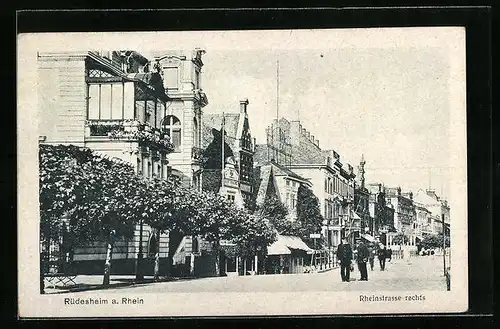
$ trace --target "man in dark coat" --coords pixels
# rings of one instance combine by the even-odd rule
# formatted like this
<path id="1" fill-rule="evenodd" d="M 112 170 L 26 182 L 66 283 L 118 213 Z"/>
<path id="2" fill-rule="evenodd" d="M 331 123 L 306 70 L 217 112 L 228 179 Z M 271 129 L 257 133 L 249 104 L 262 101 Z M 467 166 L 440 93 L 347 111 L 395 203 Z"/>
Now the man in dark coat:
<path id="1" fill-rule="evenodd" d="M 348 244 L 346 239 L 344 237 L 341 244 L 337 247 L 337 258 L 340 262 L 341 278 L 343 283 L 344 282 L 349 282 L 350 278 L 350 268 L 352 257 L 352 250 L 350 244 Z"/>
<path id="2" fill-rule="evenodd" d="M 380 270 L 383 271 L 385 270 L 385 264 L 387 255 L 388 257 L 388 252 L 385 246 L 380 246 L 378 250 L 378 257 L 380 266 Z"/>
<path id="3" fill-rule="evenodd" d="M 368 281 L 367 264 L 369 256 L 369 251 L 365 244 L 364 243 L 360 241 L 358 245 L 357 252 L 357 260 L 358 268 L 360 272 L 360 280 L 363 281 Z"/>

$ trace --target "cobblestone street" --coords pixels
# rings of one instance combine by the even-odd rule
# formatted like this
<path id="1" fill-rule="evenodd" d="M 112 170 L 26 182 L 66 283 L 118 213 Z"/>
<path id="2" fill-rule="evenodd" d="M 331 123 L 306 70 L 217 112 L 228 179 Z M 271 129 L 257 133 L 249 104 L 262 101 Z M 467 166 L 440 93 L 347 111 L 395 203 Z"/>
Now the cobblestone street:
<path id="1" fill-rule="evenodd" d="M 385 272 L 380 270 L 377 262 L 373 271 L 368 270 L 369 281 L 359 281 L 359 273 L 356 268 L 351 274 L 351 281 L 347 283 L 341 282 L 340 275 L 338 268 L 323 273 L 307 274 L 267 275 L 212 278 L 206 278 L 146 284 L 110 289 L 105 292 L 110 293 L 116 292 L 123 293 L 156 293 L 173 292 L 178 293 L 201 292 L 273 292 L 330 291 L 419 291 L 423 290 L 446 291 L 446 285 L 442 267 L 442 258 L 438 256 L 426 256 L 422 257 L 413 257 L 408 260 L 400 259 L 395 259 L 391 262 L 387 263 Z M 85 292 L 103 294 L 102 290 Z M 77 292 L 64 295 L 77 295 Z"/>

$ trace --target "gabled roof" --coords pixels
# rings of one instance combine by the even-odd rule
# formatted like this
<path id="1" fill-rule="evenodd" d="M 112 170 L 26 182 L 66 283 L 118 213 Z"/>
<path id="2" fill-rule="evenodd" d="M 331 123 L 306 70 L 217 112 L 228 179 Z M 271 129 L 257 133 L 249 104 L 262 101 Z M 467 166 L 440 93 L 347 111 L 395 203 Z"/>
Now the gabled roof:
<path id="1" fill-rule="evenodd" d="M 255 198 L 257 207 L 258 206 L 262 205 L 265 201 L 268 189 L 269 184 L 275 184 L 275 191 L 279 190 L 276 185 L 272 171 L 272 166 L 259 167 L 260 170 L 254 172 L 254 178 L 258 184 L 257 188 L 253 190 L 256 192 Z"/>
<path id="2" fill-rule="evenodd" d="M 224 128 L 227 136 L 237 138 L 240 136 L 237 136 L 239 119 L 240 117 L 240 113 L 224 113 L 225 124 Z M 203 125 L 206 126 L 220 130 L 222 126 L 222 114 L 203 114 Z"/>
<path id="3" fill-rule="evenodd" d="M 425 191 L 421 190 L 419 190 L 413 198 L 416 203 L 419 203 L 425 206 L 434 205 L 439 205 L 440 203 L 439 201 L 432 197 L 428 195 Z"/>
<path id="4" fill-rule="evenodd" d="M 255 152 L 253 156 L 254 165 L 255 164 L 260 165 L 260 164 L 264 164 L 272 160 L 268 158 L 268 148 L 267 144 L 256 144 L 255 147 Z"/>
<path id="5" fill-rule="evenodd" d="M 306 183 L 310 182 L 304 178 L 286 167 L 273 161 L 268 161 L 260 165 L 259 163 L 259 166 L 272 166 L 273 168 L 273 172 L 275 176 L 286 176 L 291 177 L 297 180 L 301 181 L 305 183 Z"/>

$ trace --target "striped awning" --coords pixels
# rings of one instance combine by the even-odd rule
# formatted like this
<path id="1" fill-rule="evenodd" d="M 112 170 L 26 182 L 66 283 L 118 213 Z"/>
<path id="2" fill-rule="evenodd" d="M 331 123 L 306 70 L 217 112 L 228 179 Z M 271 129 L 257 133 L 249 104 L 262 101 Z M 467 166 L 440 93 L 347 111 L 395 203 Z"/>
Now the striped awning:
<path id="1" fill-rule="evenodd" d="M 376 241 L 374 237 L 369 234 L 362 234 L 361 237 L 370 242 L 374 242 Z"/>
<path id="2" fill-rule="evenodd" d="M 311 253 L 314 251 L 307 246 L 301 238 L 294 236 L 290 236 L 278 235 L 277 240 L 272 244 L 268 247 L 267 251 L 268 255 L 286 255 L 291 254 L 292 250 L 299 250 L 303 251 L 307 253 Z"/>

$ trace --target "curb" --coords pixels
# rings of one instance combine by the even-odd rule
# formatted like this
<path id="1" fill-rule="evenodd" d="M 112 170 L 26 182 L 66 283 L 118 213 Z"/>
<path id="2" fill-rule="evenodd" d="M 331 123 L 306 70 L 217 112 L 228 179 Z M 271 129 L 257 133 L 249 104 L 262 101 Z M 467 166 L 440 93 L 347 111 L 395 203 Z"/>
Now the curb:
<path id="1" fill-rule="evenodd" d="M 59 289 L 57 291 L 48 293 L 46 291 L 43 295 L 49 295 L 66 293 L 81 292 L 87 291 L 104 290 L 131 286 L 149 284 L 154 283 L 167 282 L 178 281 L 178 279 L 172 278 L 163 278 L 165 279 L 152 280 L 154 279 L 149 280 L 137 281 L 118 283 L 110 284 L 106 286 L 102 285 L 103 284 L 97 285 L 90 285 L 86 287 L 77 288 Z"/>
<path id="2" fill-rule="evenodd" d="M 336 266 L 331 268 L 319 270 L 315 273 L 322 273 L 327 272 L 338 268 L 340 267 Z"/>

